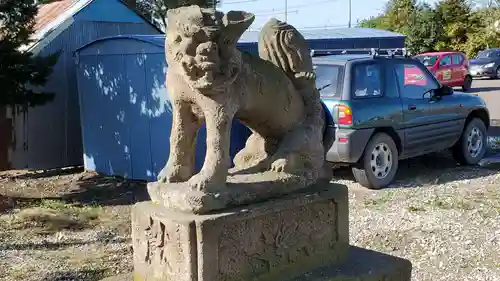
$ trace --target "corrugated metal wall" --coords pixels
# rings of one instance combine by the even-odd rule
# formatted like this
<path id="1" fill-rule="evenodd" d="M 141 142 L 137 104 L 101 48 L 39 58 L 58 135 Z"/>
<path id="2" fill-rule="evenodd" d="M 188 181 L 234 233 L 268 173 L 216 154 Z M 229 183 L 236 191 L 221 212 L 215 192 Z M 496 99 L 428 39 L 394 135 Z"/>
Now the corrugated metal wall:
<path id="1" fill-rule="evenodd" d="M 169 139 L 171 127 L 171 108 L 165 86 L 166 64 L 163 46 L 150 42 L 129 38 L 113 38 L 99 41 L 84 48 L 78 52 L 78 79 L 85 158 L 85 168 L 105 174 L 122 176 L 135 179 L 154 180 L 167 161 L 169 152 Z M 231 138 L 231 157 L 244 146 L 244 142 L 249 134 L 249 130 L 235 121 Z M 206 131 L 203 127 L 199 133 L 197 142 L 196 169 L 200 169 L 204 161 Z"/>
<path id="2" fill-rule="evenodd" d="M 74 21 L 70 26 L 41 51 L 40 55 L 48 55 L 62 49 L 63 52 L 45 89 L 56 93 L 55 100 L 47 105 L 30 109 L 25 113 L 20 113 L 15 119 L 15 147 L 13 148 L 11 161 L 13 168 L 48 169 L 82 164 L 82 148 L 80 122 L 75 67 L 73 59 L 73 52 L 78 48 L 98 38 L 122 34 L 155 34 L 160 33 L 148 23 L 107 22 L 99 21 Z"/>

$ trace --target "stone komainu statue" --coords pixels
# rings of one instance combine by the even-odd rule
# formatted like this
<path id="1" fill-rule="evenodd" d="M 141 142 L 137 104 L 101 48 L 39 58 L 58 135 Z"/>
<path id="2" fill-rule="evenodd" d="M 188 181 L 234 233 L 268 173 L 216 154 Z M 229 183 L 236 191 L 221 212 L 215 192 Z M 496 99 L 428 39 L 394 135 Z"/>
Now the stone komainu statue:
<path id="1" fill-rule="evenodd" d="M 187 182 L 193 188 L 208 192 L 224 188 L 230 167 L 229 145 L 232 120 L 237 118 L 251 129 L 252 133 L 245 146 L 236 156 L 231 174 L 250 173 L 257 175 L 270 172 L 300 176 L 308 186 L 323 176 L 326 149 L 331 145 L 332 140 L 324 139 L 325 126 L 325 116 L 315 84 L 311 58 L 305 41 L 301 34 L 291 25 L 272 19 L 261 30 L 259 42 L 259 57 L 240 52 L 236 47 L 236 43 L 254 20 L 254 14 L 232 10 L 226 14 L 196 6 L 168 10 L 166 57 L 169 68 L 167 74 L 167 87 L 173 110 L 173 121 L 170 139 L 170 153 L 168 161 L 158 178 L 162 182 Z M 204 122 L 207 128 L 207 150 L 203 167 L 199 173 L 194 174 L 195 143 L 197 132 Z"/>

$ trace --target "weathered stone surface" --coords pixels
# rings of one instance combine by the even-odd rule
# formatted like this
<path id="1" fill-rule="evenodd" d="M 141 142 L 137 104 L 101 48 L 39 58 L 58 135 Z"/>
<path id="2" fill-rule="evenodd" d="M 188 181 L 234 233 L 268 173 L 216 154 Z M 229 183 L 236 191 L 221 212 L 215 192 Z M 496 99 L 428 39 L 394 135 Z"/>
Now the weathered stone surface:
<path id="1" fill-rule="evenodd" d="M 349 258 L 343 265 L 332 265 L 320 268 L 288 281 L 411 281 L 411 275 L 412 265 L 408 260 L 388 255 L 382 253 L 351 246 L 348 253 Z"/>
<path id="2" fill-rule="evenodd" d="M 192 189 L 208 193 L 217 192 L 225 186 L 231 161 L 229 151 L 231 126 L 235 117 L 253 131 L 244 148 L 235 156 L 234 163 L 237 171 L 256 174 L 271 171 L 277 174 L 286 173 L 302 177 L 301 184 L 307 186 L 329 175 L 324 168 L 325 154 L 334 139 L 325 136 L 325 115 L 315 83 L 311 60 L 305 40 L 293 26 L 273 19 L 263 28 L 259 43 L 259 57 L 240 52 L 236 47 L 236 43 L 255 18 L 253 14 L 240 11 L 231 11 L 225 14 L 196 6 L 189 6 L 169 10 L 167 15 L 166 58 L 169 67 L 166 79 L 166 84 L 172 107 L 173 122 L 170 138 L 170 153 L 167 163 L 158 176 L 160 182 L 178 183 L 185 182 Z M 204 122 L 207 129 L 205 161 L 200 171 L 194 175 L 195 136 Z"/>
<path id="3" fill-rule="evenodd" d="M 227 182 L 218 192 L 208 192 L 191 189 L 187 183 L 167 183 L 153 182 L 148 184 L 147 188 L 152 201 L 173 210 L 198 214 L 202 214 L 235 206 L 257 202 L 270 198 L 282 196 L 299 190 L 312 187 L 304 184 L 305 178 L 294 175 L 269 171 L 264 173 L 254 174 L 248 174 L 232 175 L 228 177 Z"/>
<path id="4" fill-rule="evenodd" d="M 345 259 L 348 246 L 348 224 L 347 187 L 339 185 L 318 185 L 304 193 L 288 195 L 282 198 L 210 215 L 197 215 L 172 211 L 162 206 L 146 202 L 136 204 L 133 209 L 133 236 L 135 280 L 162 281 L 166 280 L 187 281 L 234 281 L 239 280 L 274 281 L 293 277 L 322 265 L 339 263 Z"/>

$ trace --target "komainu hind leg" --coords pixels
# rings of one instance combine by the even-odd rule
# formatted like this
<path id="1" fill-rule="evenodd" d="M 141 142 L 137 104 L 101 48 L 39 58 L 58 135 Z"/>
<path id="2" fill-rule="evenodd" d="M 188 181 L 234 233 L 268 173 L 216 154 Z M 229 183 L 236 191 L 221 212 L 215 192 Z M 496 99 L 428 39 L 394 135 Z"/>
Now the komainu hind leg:
<path id="1" fill-rule="evenodd" d="M 235 166 L 231 172 L 235 173 L 246 170 L 248 172 L 260 172 L 266 170 L 270 162 L 270 156 L 274 153 L 276 146 L 276 141 L 271 139 L 267 139 L 254 131 L 247 140 L 245 147 L 240 151 L 236 155 L 233 161 Z"/>

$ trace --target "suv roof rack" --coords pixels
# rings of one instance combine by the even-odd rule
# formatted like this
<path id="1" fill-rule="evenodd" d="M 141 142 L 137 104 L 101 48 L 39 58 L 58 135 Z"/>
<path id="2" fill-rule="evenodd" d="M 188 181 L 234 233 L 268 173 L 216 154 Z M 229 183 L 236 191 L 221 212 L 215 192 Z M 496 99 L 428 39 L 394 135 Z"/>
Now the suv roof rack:
<path id="1" fill-rule="evenodd" d="M 385 48 L 361 48 L 357 49 L 311 49 L 311 56 L 313 57 L 333 55 L 356 54 L 368 54 L 374 57 L 382 56 L 389 57 L 401 56 L 406 57 L 411 57 L 410 53 L 404 48 L 397 48 L 393 49 Z"/>

